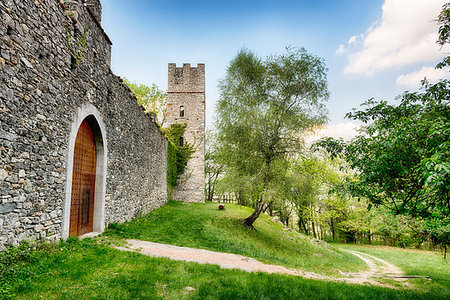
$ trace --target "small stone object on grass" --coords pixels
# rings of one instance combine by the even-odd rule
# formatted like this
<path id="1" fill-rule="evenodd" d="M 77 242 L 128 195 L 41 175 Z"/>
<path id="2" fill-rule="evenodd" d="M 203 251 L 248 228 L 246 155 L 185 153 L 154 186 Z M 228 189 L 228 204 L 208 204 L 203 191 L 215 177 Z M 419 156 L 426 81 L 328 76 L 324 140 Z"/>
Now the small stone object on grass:
<path id="1" fill-rule="evenodd" d="M 219 204 L 218 208 L 220 209 L 218 210 L 224 210 L 225 208 L 224 204 Z"/>
<path id="2" fill-rule="evenodd" d="M 185 295 L 190 293 L 191 292 L 195 290 L 195 288 L 193 287 L 188 286 L 187 288 L 186 286 L 183 292 L 184 295 L 185 293 Z"/>
<path id="3" fill-rule="evenodd" d="M 310 240 L 312 244 L 319 246 L 324 246 L 330 248 L 331 248 L 331 245 L 324 241 L 316 239 L 312 239 Z"/>

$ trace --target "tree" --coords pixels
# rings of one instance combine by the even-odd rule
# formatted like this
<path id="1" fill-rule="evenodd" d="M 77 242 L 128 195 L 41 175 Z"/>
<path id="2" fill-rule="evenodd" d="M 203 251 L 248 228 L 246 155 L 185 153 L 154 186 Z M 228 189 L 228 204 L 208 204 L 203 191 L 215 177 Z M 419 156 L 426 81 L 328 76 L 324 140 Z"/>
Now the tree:
<path id="1" fill-rule="evenodd" d="M 253 203 L 255 210 L 253 214 L 242 221 L 250 228 L 263 210 L 272 204 L 274 199 L 269 192 L 281 175 L 276 167 L 288 158 L 288 154 L 300 148 L 301 135 L 307 128 L 326 122 L 326 111 L 323 103 L 328 97 L 326 70 L 323 60 L 310 54 L 304 49 L 287 48 L 286 54 L 269 56 L 264 62 L 252 52 L 245 49 L 241 50 L 228 66 L 225 78 L 219 83 L 220 97 L 217 107 L 218 121 L 218 138 L 221 142 L 221 154 L 225 160 L 227 167 L 226 174 L 233 174 L 235 182 L 239 182 L 245 189 L 249 198 Z"/>
<path id="2" fill-rule="evenodd" d="M 298 217 L 298 230 L 307 234 L 311 234 L 315 237 L 326 238 L 327 232 L 331 233 L 332 240 L 335 240 L 336 236 L 345 230 L 344 222 L 348 222 L 351 218 L 355 219 L 355 213 L 360 214 L 359 209 L 360 205 L 355 205 L 353 199 L 347 196 L 341 197 L 334 192 L 335 188 L 341 183 L 343 179 L 351 175 L 344 162 L 340 159 L 331 159 L 327 153 L 319 153 L 315 152 L 311 153 L 307 152 L 292 159 L 288 173 L 288 177 L 290 178 L 289 199 L 294 206 Z M 352 207 L 358 207 L 358 210 L 354 209 L 350 211 Z"/>
<path id="3" fill-rule="evenodd" d="M 422 92 L 407 92 L 403 94 L 399 105 L 390 105 L 385 101 L 376 102 L 372 99 L 364 103 L 365 110 L 349 112 L 346 117 L 365 123 L 360 134 L 345 145 L 342 141 L 324 140 L 318 143 L 330 150 L 342 151 L 343 157 L 358 174 L 356 179 L 346 183 L 347 191 L 354 196 L 366 198 L 374 205 L 384 205 L 393 213 L 411 216 L 421 222 L 423 233 L 437 243 L 441 244 L 445 250 L 450 241 L 450 205 L 449 201 L 450 179 L 450 81 L 443 80 L 435 85 L 425 84 Z"/>
<path id="4" fill-rule="evenodd" d="M 437 42 L 441 47 L 442 47 L 450 42 L 450 3 L 447 3 L 443 5 L 442 10 L 439 15 L 437 21 L 439 25 L 439 31 L 438 29 L 439 36 Z M 450 66 L 450 56 L 447 56 L 444 60 L 437 65 L 437 68 L 443 68 L 447 66 Z"/>
<path id="5" fill-rule="evenodd" d="M 318 157 L 309 155 L 301 155 L 291 160 L 291 165 L 288 171 L 288 177 L 290 182 L 290 186 L 289 190 L 291 203 L 294 205 L 298 218 L 298 227 L 300 232 L 302 231 L 307 234 L 309 234 L 308 227 L 310 228 L 314 238 L 317 238 L 316 227 L 316 208 L 320 196 L 323 191 L 321 187 L 324 185 L 324 180 L 326 165 L 322 164 Z M 309 221 L 311 226 L 307 226 Z"/>
<path id="6" fill-rule="evenodd" d="M 212 201 L 216 190 L 217 182 L 223 170 L 223 166 L 220 161 L 220 157 L 218 156 L 217 145 L 217 141 L 214 132 L 208 131 L 206 133 L 205 165 L 206 186 L 207 192 L 207 201 Z"/>
<path id="7" fill-rule="evenodd" d="M 156 120 L 158 124 L 162 127 L 166 121 L 167 109 L 167 96 L 165 92 L 159 89 L 159 88 L 156 84 L 152 84 L 150 87 L 146 85 L 130 81 L 126 78 L 122 78 L 124 82 L 136 96 L 138 104 L 144 107 L 146 113 L 154 113 L 156 116 Z"/>

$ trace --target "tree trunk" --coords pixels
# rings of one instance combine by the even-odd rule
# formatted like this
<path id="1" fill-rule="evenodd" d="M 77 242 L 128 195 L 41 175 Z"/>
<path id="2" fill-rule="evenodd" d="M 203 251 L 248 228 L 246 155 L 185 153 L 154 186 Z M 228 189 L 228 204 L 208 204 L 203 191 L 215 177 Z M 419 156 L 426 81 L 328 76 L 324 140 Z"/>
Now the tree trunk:
<path id="1" fill-rule="evenodd" d="M 268 212 L 268 214 L 272 217 L 274 216 L 272 207 L 269 205 L 263 210 L 264 213 Z"/>
<path id="2" fill-rule="evenodd" d="M 264 202 L 260 201 L 256 204 L 255 210 L 251 215 L 243 220 L 243 224 L 247 225 L 248 227 L 253 228 L 253 224 L 259 216 L 264 209 Z"/>
<path id="3" fill-rule="evenodd" d="M 210 201 L 211 189 L 211 184 L 209 180 L 208 179 L 207 192 L 207 201 Z"/>
<path id="4" fill-rule="evenodd" d="M 245 206 L 246 202 L 244 198 L 244 195 L 242 191 L 240 191 L 237 193 L 238 203 L 240 205 L 241 205 Z"/>
<path id="5" fill-rule="evenodd" d="M 208 193 L 207 197 L 208 199 L 206 200 L 210 201 L 213 201 L 214 193 L 214 188 L 212 184 L 210 182 L 208 185 L 208 191 L 207 195 Z"/>
<path id="6" fill-rule="evenodd" d="M 307 235 L 309 235 L 309 232 L 303 219 L 304 218 L 299 218 L 298 223 L 299 232 L 301 233 L 302 231 Z"/>
<path id="7" fill-rule="evenodd" d="M 331 218 L 330 221 L 330 225 L 332 226 L 330 226 L 332 234 L 332 240 L 335 241 L 335 231 L 334 222 L 334 218 Z"/>
<path id="8" fill-rule="evenodd" d="M 317 238 L 315 227 L 315 222 L 314 221 L 310 222 L 312 223 L 312 229 L 314 238 Z"/>
<path id="9" fill-rule="evenodd" d="M 305 234 L 309 235 L 309 232 L 306 226 L 306 224 L 302 218 L 302 223 L 305 233 Z"/>

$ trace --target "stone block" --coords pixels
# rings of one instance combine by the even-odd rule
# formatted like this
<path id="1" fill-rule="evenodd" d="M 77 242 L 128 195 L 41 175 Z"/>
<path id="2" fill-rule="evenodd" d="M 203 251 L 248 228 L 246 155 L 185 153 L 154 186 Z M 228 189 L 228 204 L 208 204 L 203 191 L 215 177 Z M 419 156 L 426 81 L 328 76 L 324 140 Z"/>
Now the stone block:
<path id="1" fill-rule="evenodd" d="M 13 212 L 15 208 L 15 204 L 13 203 L 7 203 L 5 204 L 0 204 L 0 214 L 6 214 L 10 212 Z"/>

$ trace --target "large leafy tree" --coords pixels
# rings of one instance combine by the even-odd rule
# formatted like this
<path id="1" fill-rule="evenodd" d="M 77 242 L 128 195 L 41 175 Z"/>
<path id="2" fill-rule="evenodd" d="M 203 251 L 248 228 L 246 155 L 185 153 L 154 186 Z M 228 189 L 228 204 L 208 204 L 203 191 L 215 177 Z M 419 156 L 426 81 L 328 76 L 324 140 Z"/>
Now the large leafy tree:
<path id="1" fill-rule="evenodd" d="M 449 201 L 450 179 L 450 81 L 444 80 L 436 84 L 424 86 L 424 90 L 420 92 L 407 92 L 403 94 L 399 105 L 391 105 L 384 101 L 377 102 L 372 99 L 363 104 L 365 109 L 348 113 L 347 117 L 364 123 L 361 134 L 345 145 L 340 141 L 324 140 L 319 143 L 332 151 L 342 151 L 346 161 L 358 172 L 357 179 L 347 182 L 346 188 L 352 195 L 367 198 L 372 204 L 387 206 L 393 213 L 411 216 L 421 222 L 423 231 L 435 242 L 447 246 L 450 242 L 450 205 Z"/>
<path id="2" fill-rule="evenodd" d="M 366 110 L 350 112 L 346 117 L 367 123 L 372 122 L 363 128 L 363 133 L 355 138 L 346 148 L 347 153 L 346 157 L 351 166 L 360 170 L 359 182 L 353 186 L 354 192 L 366 197 L 376 204 L 388 202 L 396 213 L 402 213 L 407 212 L 412 215 L 427 215 L 434 206 L 448 205 L 448 195 L 450 184 L 448 176 L 450 171 L 450 109 L 449 102 L 450 96 L 449 81 L 443 81 L 438 84 L 426 87 L 425 93 L 405 93 L 402 97 L 400 105 L 396 106 L 388 104 L 384 101 L 378 102 L 371 100 L 365 103 Z"/>
<path id="3" fill-rule="evenodd" d="M 283 171 L 280 167 L 287 158 L 289 153 L 297 150 L 300 146 L 302 132 L 312 126 L 324 123 L 326 119 L 326 110 L 323 103 L 328 97 L 326 74 L 327 70 L 322 59 L 310 54 L 304 48 L 298 49 L 288 48 L 285 54 L 271 56 L 263 60 L 247 49 L 241 50 L 228 66 L 225 78 L 219 83 L 220 97 L 217 107 L 218 120 L 217 124 L 221 153 L 227 165 L 226 174 L 232 174 L 232 182 L 243 189 L 255 208 L 254 213 L 242 221 L 251 227 L 262 211 L 272 204 L 275 198 L 270 192 L 277 184 Z"/>

